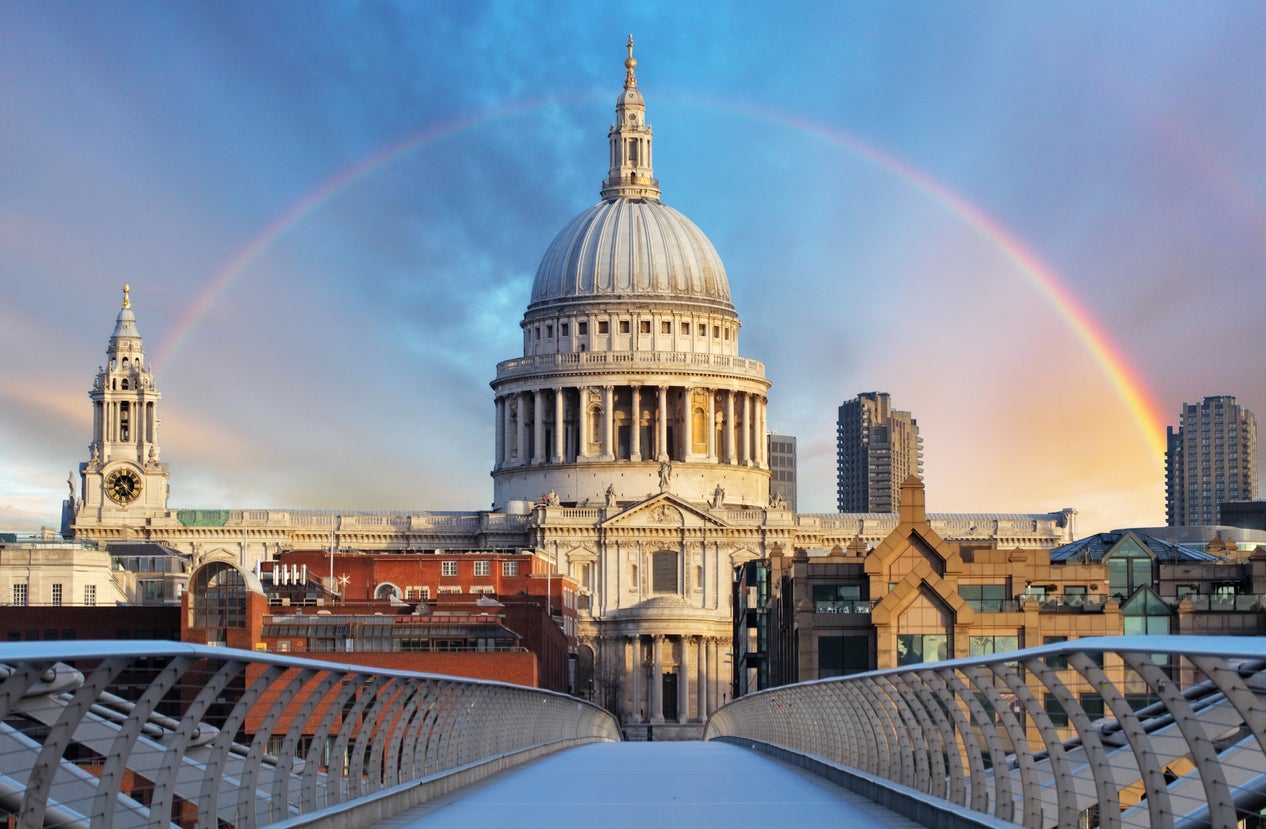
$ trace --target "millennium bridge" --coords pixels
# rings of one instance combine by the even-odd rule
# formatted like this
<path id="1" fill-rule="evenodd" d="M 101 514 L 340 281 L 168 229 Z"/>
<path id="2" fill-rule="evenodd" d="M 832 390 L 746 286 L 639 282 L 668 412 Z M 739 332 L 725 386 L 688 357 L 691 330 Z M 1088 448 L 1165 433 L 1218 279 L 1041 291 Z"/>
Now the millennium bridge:
<path id="1" fill-rule="evenodd" d="M 767 690 L 732 701 L 711 716 L 702 742 L 624 743 L 614 715 L 581 699 L 526 687 L 169 642 L 36 642 L 0 644 L 0 809 L 11 827 L 432 827 L 495 824 L 575 826 L 869 826 L 1182 827 L 1266 827 L 1266 641 L 1260 638 L 1119 637 L 1088 639 L 983 657 L 929 663 Z"/>

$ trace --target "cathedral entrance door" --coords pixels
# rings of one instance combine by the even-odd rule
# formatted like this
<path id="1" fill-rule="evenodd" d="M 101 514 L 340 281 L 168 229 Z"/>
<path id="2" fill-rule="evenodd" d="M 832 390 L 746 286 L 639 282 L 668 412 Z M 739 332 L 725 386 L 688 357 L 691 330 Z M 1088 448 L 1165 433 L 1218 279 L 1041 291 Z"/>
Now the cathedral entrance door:
<path id="1" fill-rule="evenodd" d="M 678 718 L 678 675 L 674 672 L 663 673 L 662 684 L 663 716 L 665 720 L 674 721 Z"/>

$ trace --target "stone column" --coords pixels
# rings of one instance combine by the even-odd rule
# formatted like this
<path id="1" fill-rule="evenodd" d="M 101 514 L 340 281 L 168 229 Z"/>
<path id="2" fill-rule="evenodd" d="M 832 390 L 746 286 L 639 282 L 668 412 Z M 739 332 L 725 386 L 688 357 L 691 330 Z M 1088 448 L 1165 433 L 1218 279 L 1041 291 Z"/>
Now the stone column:
<path id="1" fill-rule="evenodd" d="M 714 711 L 718 708 L 718 679 L 717 672 L 718 660 L 716 639 L 712 637 L 707 637 L 706 642 L 708 670 L 708 698 L 709 710 Z"/>
<path id="2" fill-rule="evenodd" d="M 663 669 L 662 650 L 664 638 L 662 634 L 655 634 L 652 638 L 652 668 L 649 682 L 650 700 L 650 723 L 663 723 Z"/>
<path id="3" fill-rule="evenodd" d="M 526 392 L 521 392 L 515 395 L 515 402 L 518 421 L 517 426 L 517 446 L 516 457 L 518 465 L 526 465 L 527 461 L 526 455 L 528 440 L 526 409 Z"/>
<path id="4" fill-rule="evenodd" d="M 533 397 L 533 444 L 532 461 L 534 465 L 543 463 L 545 456 L 545 393 L 539 390 L 532 393 Z"/>
<path id="5" fill-rule="evenodd" d="M 495 425 L 495 456 L 494 469 L 500 469 L 504 463 L 505 455 L 505 400 L 503 396 L 498 396 L 495 401 L 496 420 Z"/>
<path id="6" fill-rule="evenodd" d="M 509 466 L 511 462 L 510 444 L 512 423 L 512 414 L 514 411 L 514 398 L 510 395 L 505 395 L 502 399 L 502 409 L 504 421 L 502 425 L 503 439 L 503 454 L 501 458 L 501 466 Z"/>
<path id="7" fill-rule="evenodd" d="M 740 450 L 742 455 L 741 462 L 745 465 L 749 466 L 753 465 L 752 441 L 753 437 L 753 410 L 751 394 L 744 394 L 743 401 L 743 418 L 742 445 Z"/>
<path id="8" fill-rule="evenodd" d="M 591 437 L 589 433 L 590 421 L 588 408 L 589 400 L 588 387 L 579 387 L 577 390 L 578 400 L 577 413 L 578 421 L 577 436 L 578 434 L 577 459 L 588 456 L 588 447 Z"/>
<path id="9" fill-rule="evenodd" d="M 565 437 L 565 396 L 564 389 L 560 387 L 555 390 L 555 449 L 553 459 L 555 463 L 564 463 L 566 458 Z"/>
<path id="10" fill-rule="evenodd" d="M 688 460 L 694 455 L 693 414 L 693 387 L 685 386 L 682 391 L 683 407 L 682 405 L 683 420 L 682 439 L 683 450 L 681 454 L 681 460 Z"/>
<path id="11" fill-rule="evenodd" d="M 640 384 L 630 384 L 631 400 L 631 422 L 632 426 L 630 440 L 630 461 L 637 462 L 641 460 L 640 429 L 641 412 L 640 405 Z"/>
<path id="12" fill-rule="evenodd" d="M 608 384 L 604 389 L 603 405 L 604 423 L 603 447 L 602 456 L 608 460 L 613 460 L 615 456 L 614 423 L 613 415 L 614 401 L 614 387 Z"/>
<path id="13" fill-rule="evenodd" d="M 724 445 L 724 463 L 733 465 L 736 461 L 735 456 L 735 426 L 734 419 L 735 411 L 734 390 L 727 390 L 725 401 Z"/>
<path id="14" fill-rule="evenodd" d="M 637 723 L 642 720 L 642 709 L 638 706 L 637 691 L 637 673 L 642 670 L 642 654 L 641 641 L 636 637 L 624 637 L 624 676 L 628 676 L 628 716 L 624 719 L 625 723 Z"/>
<path id="15" fill-rule="evenodd" d="M 678 662 L 678 713 L 677 722 L 684 725 L 689 719 L 689 672 L 688 649 L 689 637 L 685 636 L 678 637 L 680 645 L 680 658 Z"/>
<path id="16" fill-rule="evenodd" d="M 763 469 L 768 467 L 768 440 L 766 419 L 767 409 L 767 399 L 763 397 L 757 397 L 757 456 L 758 466 Z"/>
<path id="17" fill-rule="evenodd" d="M 696 691 L 697 699 L 698 717 L 701 722 L 706 721 L 707 717 L 710 712 L 707 703 L 708 674 L 706 664 L 706 650 L 703 636 L 695 636 L 697 672 Z"/>
<path id="18" fill-rule="evenodd" d="M 706 437 L 708 459 L 715 461 L 717 457 L 716 434 L 716 394 L 715 389 L 708 388 L 708 407 L 706 421 L 707 436 Z"/>
<path id="19" fill-rule="evenodd" d="M 667 443 L 667 408 L 668 386 L 658 386 L 657 436 L 656 457 L 663 456 L 671 458 L 671 451 Z"/>

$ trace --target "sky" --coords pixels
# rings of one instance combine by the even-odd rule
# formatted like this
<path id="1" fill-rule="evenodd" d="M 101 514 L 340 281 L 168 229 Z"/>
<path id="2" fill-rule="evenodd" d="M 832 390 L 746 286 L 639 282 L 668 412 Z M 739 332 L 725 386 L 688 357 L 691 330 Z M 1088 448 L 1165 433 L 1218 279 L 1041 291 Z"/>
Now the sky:
<path id="1" fill-rule="evenodd" d="M 87 459 L 92 420 L 88 394 L 127 284 L 161 399 L 159 436 L 174 508 L 486 509 L 491 504 L 495 363 L 522 355 L 520 323 L 540 257 L 569 219 L 597 201 L 630 31 L 664 198 L 710 237 L 724 262 L 741 322 L 740 353 L 767 365 L 770 429 L 798 437 L 800 512 L 833 512 L 837 406 L 864 391 L 883 391 L 920 423 L 930 512 L 1078 512 L 1078 533 L 1164 524 L 1164 432 L 1184 403 L 1227 393 L 1266 418 L 1266 49 L 1266 5 L 1254 2 L 636 2 L 102 2 L 0 3 L 0 350 L 0 532 L 57 526 L 68 472 Z"/>

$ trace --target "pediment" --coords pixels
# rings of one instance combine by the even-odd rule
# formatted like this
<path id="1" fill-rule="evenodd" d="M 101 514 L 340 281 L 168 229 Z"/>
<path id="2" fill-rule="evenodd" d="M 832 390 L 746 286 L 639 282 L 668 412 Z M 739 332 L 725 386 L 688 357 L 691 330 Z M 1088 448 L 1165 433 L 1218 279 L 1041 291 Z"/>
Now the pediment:
<path id="1" fill-rule="evenodd" d="M 589 547 L 583 546 L 576 546 L 568 550 L 564 551 L 564 555 L 567 560 L 576 561 L 595 561 L 598 557 L 596 551 Z"/>
<path id="2" fill-rule="evenodd" d="M 642 528 L 667 528 L 726 527 L 727 525 L 709 513 L 669 493 L 661 493 L 628 508 L 606 520 L 601 526 L 607 528 L 637 527 Z"/>

